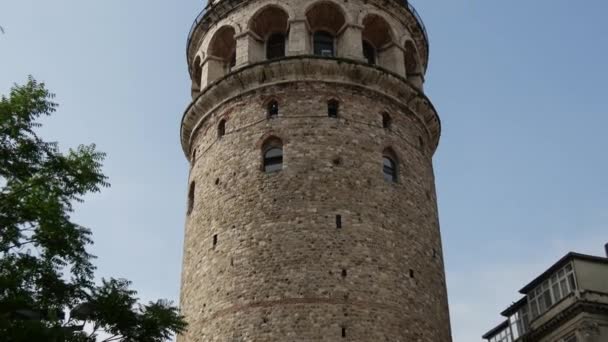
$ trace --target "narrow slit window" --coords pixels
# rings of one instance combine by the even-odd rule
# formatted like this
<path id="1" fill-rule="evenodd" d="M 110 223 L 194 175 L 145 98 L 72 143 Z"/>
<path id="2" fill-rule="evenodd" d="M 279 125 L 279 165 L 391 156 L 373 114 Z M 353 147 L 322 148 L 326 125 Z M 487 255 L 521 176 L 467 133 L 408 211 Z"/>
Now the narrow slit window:
<path id="1" fill-rule="evenodd" d="M 192 211 L 194 206 L 195 194 L 195 182 L 192 182 L 190 185 L 188 195 L 188 199 L 187 214 L 190 215 Z"/>
<path id="2" fill-rule="evenodd" d="M 346 269 L 342 269 L 342 273 L 341 274 L 344 279 L 347 275 L 347 271 Z"/>
<path id="3" fill-rule="evenodd" d="M 411 269 L 410 268 L 409 273 L 410 278 L 414 278 L 415 277 L 415 273 L 413 269 Z"/>
<path id="4" fill-rule="evenodd" d="M 336 100 L 332 100 L 328 101 L 328 116 L 331 118 L 337 118 L 339 113 L 339 102 Z"/>
<path id="5" fill-rule="evenodd" d="M 216 234 L 214 235 L 213 236 L 213 247 L 214 249 L 217 245 L 218 241 L 218 235 Z"/>
<path id="6" fill-rule="evenodd" d="M 342 227 L 342 219 L 341 215 L 336 215 L 336 227 L 337 229 L 341 229 Z"/>
<path id="7" fill-rule="evenodd" d="M 345 338 L 346 336 L 346 328 L 344 327 L 342 327 L 341 331 L 342 329 L 341 334 L 342 338 Z"/>
<path id="8" fill-rule="evenodd" d="M 382 113 L 382 124 L 384 129 L 390 129 L 392 124 L 392 120 L 389 114 L 387 113 Z"/>
<path id="9" fill-rule="evenodd" d="M 279 106 L 277 101 L 276 100 L 272 100 L 272 101 L 268 103 L 267 112 L 267 116 L 269 119 L 276 118 L 278 117 L 279 113 Z"/>
<path id="10" fill-rule="evenodd" d="M 226 131 L 226 121 L 222 119 L 218 125 L 218 138 L 222 138 L 225 135 Z"/>

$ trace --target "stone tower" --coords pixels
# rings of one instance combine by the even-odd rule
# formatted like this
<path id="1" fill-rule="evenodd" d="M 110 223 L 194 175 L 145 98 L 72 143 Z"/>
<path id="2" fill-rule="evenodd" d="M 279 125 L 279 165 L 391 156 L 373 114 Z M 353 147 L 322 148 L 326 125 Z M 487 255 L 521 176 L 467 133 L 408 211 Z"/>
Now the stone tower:
<path id="1" fill-rule="evenodd" d="M 405 0 L 216 0 L 209 4 L 195 22 L 188 40 L 187 57 L 192 83 L 192 100 L 181 121 L 181 144 L 191 164 L 180 305 L 191 326 L 180 342 L 238 341 L 360 341 L 449 342 L 451 338 L 443 260 L 435 192 L 432 158 L 440 136 L 439 116 L 422 90 L 428 59 L 428 41 L 424 26 L 413 7 Z"/>

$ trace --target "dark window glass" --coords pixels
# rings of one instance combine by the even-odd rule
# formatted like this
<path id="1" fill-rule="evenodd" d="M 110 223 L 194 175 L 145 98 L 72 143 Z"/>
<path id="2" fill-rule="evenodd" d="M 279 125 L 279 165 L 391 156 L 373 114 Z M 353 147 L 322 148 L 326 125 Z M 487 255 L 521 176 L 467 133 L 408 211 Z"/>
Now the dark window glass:
<path id="1" fill-rule="evenodd" d="M 342 228 L 342 219 L 341 215 L 336 215 L 336 226 L 338 229 Z"/>
<path id="2" fill-rule="evenodd" d="M 267 42 L 266 53 L 268 59 L 272 59 L 281 58 L 285 56 L 285 35 L 281 33 L 275 33 L 270 36 Z"/>
<path id="3" fill-rule="evenodd" d="M 279 106 L 277 101 L 273 100 L 268 105 L 268 118 L 274 118 L 278 117 L 279 111 Z"/>
<path id="4" fill-rule="evenodd" d="M 375 49 L 369 42 L 365 41 L 363 41 L 363 53 L 365 58 L 369 64 L 376 64 L 376 53 Z"/>
<path id="5" fill-rule="evenodd" d="M 314 34 L 313 44 L 314 46 L 314 54 L 321 56 L 331 57 L 335 56 L 334 45 L 334 37 L 330 33 L 323 31 L 319 31 Z"/>
<path id="6" fill-rule="evenodd" d="M 220 138 L 224 136 L 225 134 L 225 129 L 226 131 L 225 125 L 226 127 L 226 122 L 225 120 L 221 120 L 218 126 L 218 138 Z"/>
<path id="7" fill-rule="evenodd" d="M 384 158 L 383 156 L 383 169 L 384 179 L 387 181 L 392 182 L 396 182 L 397 180 L 397 174 L 396 165 L 394 161 L 389 157 L 385 156 Z"/>
<path id="8" fill-rule="evenodd" d="M 281 171 L 283 164 L 283 152 L 282 148 L 278 147 L 271 147 L 265 151 L 264 156 L 264 172 L 270 172 Z"/>
<path id="9" fill-rule="evenodd" d="M 383 113 L 382 116 L 382 122 L 383 128 L 388 129 L 392 128 L 391 127 L 391 125 L 392 121 L 391 118 L 387 113 Z"/>
<path id="10" fill-rule="evenodd" d="M 328 116 L 332 118 L 336 118 L 338 117 L 339 109 L 339 102 L 335 100 L 330 100 L 328 103 Z"/>

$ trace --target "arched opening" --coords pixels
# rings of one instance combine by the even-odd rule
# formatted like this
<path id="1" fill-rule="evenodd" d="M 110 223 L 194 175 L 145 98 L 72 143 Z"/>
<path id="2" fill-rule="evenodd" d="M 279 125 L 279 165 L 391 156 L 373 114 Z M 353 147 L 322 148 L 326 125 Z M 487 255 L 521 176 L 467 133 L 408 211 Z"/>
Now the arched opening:
<path id="1" fill-rule="evenodd" d="M 383 153 L 383 175 L 386 182 L 396 183 L 398 180 L 398 162 L 395 154 L 391 148 L 386 148 Z"/>
<path id="2" fill-rule="evenodd" d="M 213 58 L 219 61 L 223 69 L 224 74 L 230 71 L 236 64 L 236 48 L 235 31 L 233 27 L 229 26 L 224 26 L 215 33 L 209 45 L 208 54 L 210 58 Z"/>
<path id="3" fill-rule="evenodd" d="M 422 86 L 422 71 L 418 55 L 416 48 L 414 44 L 411 40 L 407 40 L 404 47 L 404 56 L 406 75 L 407 79 L 412 82 L 415 86 L 420 87 Z"/>
<path id="4" fill-rule="evenodd" d="M 382 125 L 384 129 L 390 129 L 392 124 L 392 120 L 389 114 L 385 112 L 383 113 L 382 114 Z"/>
<path id="5" fill-rule="evenodd" d="M 268 39 L 266 45 L 266 57 L 268 60 L 280 58 L 285 57 L 285 49 L 286 35 L 282 33 L 273 33 Z"/>
<path id="6" fill-rule="evenodd" d="M 313 52 L 315 55 L 332 57 L 337 55 L 336 49 L 341 31 L 346 22 L 345 16 L 341 8 L 335 3 L 328 1 L 321 1 L 310 7 L 306 13 L 307 22 L 312 34 Z"/>
<path id="7" fill-rule="evenodd" d="M 369 64 L 376 64 L 376 50 L 374 46 L 372 44 L 367 41 L 363 40 L 362 44 L 363 46 L 363 53 L 364 57 Z"/>
<path id="8" fill-rule="evenodd" d="M 337 118 L 339 114 L 339 108 L 340 104 L 338 100 L 332 99 L 333 100 L 329 100 L 327 104 L 328 108 L 328 116 L 331 118 Z"/>
<path id="9" fill-rule="evenodd" d="M 271 137 L 266 140 L 262 146 L 263 168 L 264 172 L 268 173 L 281 171 L 283 168 L 283 144 L 280 139 L 275 137 Z"/>
<path id="10" fill-rule="evenodd" d="M 200 56 L 196 56 L 195 61 L 194 59 L 192 71 L 193 90 L 199 91 L 201 89 L 202 79 L 202 61 Z"/>
<path id="11" fill-rule="evenodd" d="M 219 122 L 218 127 L 218 138 L 222 138 L 225 135 L 226 131 L 226 120 L 223 119 Z"/>
<path id="12" fill-rule="evenodd" d="M 381 16 L 374 14 L 368 14 L 363 21 L 363 29 L 362 34 L 364 55 L 368 63 L 373 64 L 377 64 L 391 69 L 389 63 L 384 60 L 389 60 L 388 55 L 387 47 L 393 40 L 392 31 L 386 20 Z"/>
<path id="13" fill-rule="evenodd" d="M 261 40 L 260 44 L 265 44 L 265 54 L 267 59 L 273 59 L 285 57 L 286 53 L 286 45 L 289 17 L 286 11 L 276 5 L 271 5 L 264 8 L 254 15 L 249 23 L 249 30 L 255 34 L 257 40 Z M 256 47 L 262 49 L 263 45 Z"/>
<path id="14" fill-rule="evenodd" d="M 277 101 L 275 100 L 273 100 L 269 102 L 267 106 L 267 118 L 271 119 L 276 118 L 278 117 L 279 113 L 279 105 Z"/>

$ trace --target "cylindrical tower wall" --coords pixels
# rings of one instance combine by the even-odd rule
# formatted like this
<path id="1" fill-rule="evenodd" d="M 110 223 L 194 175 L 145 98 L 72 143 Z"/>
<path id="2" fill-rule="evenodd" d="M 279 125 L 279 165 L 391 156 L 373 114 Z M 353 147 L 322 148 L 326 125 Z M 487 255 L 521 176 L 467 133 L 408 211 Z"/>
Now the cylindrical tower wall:
<path id="1" fill-rule="evenodd" d="M 396 341 L 451 342 L 443 260 L 435 194 L 432 158 L 441 132 L 438 117 L 432 105 L 408 75 L 354 56 L 314 57 L 304 53 L 268 61 L 243 59 L 206 84 L 201 83 L 182 120 L 182 144 L 191 162 L 181 298 L 182 310 L 191 325 L 180 341 Z M 251 49 L 246 31 L 227 22 L 239 17 L 253 17 L 265 7 L 252 1 L 219 17 L 217 23 L 207 27 L 209 34 L 199 34 L 199 51 L 212 51 L 222 58 L 199 54 L 203 75 L 206 66 L 225 67 L 232 49 Z M 268 144 L 282 147 L 282 165 L 272 173 L 264 169 L 264 153 Z M 301 1 L 286 11 L 289 17 L 289 44 L 303 8 L 314 3 Z M 346 24 L 360 15 L 365 4 L 354 0 L 344 3 Z M 365 32 L 365 25 L 352 24 L 364 36 L 377 45 L 384 44 L 381 29 Z M 391 52 L 391 44 L 406 27 L 396 28 L 398 21 L 388 20 L 391 34 L 383 48 Z M 399 54 L 382 54 L 383 63 L 394 62 Z M 213 43 L 220 40 L 236 36 L 234 45 Z M 384 157 L 394 162 L 387 171 Z M 339 34 L 348 34 L 344 23 Z M 255 29 L 269 25 L 259 21 Z M 273 4 L 287 6 L 290 0 Z M 398 63 L 407 63 L 406 54 Z"/>

